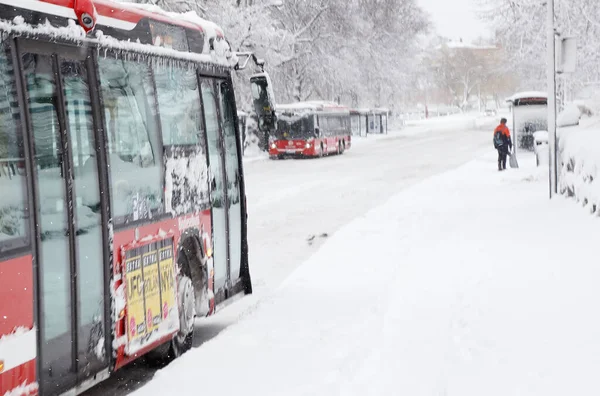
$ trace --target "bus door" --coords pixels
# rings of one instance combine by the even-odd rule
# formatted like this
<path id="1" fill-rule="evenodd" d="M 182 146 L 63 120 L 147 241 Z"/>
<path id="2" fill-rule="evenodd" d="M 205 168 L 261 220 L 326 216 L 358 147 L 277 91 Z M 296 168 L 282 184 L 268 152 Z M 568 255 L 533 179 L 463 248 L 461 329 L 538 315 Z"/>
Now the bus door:
<path id="1" fill-rule="evenodd" d="M 206 125 L 211 181 L 211 191 L 214 255 L 214 288 L 217 292 L 217 300 L 222 300 L 229 297 L 240 278 L 242 251 L 242 229 L 241 186 L 241 172 L 239 164 L 239 142 L 236 131 L 236 121 L 233 89 L 229 82 L 221 79 L 201 79 L 203 105 Z"/>
<path id="2" fill-rule="evenodd" d="M 207 137 L 207 146 L 211 189 L 212 225 L 214 276 L 214 289 L 219 300 L 219 293 L 229 287 L 230 280 L 228 257 L 227 208 L 225 182 L 225 169 L 223 161 L 224 150 L 223 143 L 223 137 L 220 128 L 218 105 L 218 92 L 213 78 L 201 78 L 201 89 Z"/>
<path id="3" fill-rule="evenodd" d="M 329 153 L 333 151 L 336 147 L 335 136 L 332 132 L 334 127 L 333 119 L 331 116 L 323 115 L 319 115 L 319 121 L 321 140 L 324 147 L 325 153 Z"/>
<path id="4" fill-rule="evenodd" d="M 109 367 L 105 345 L 110 345 L 105 323 L 108 285 L 104 254 L 110 250 L 104 245 L 101 204 L 98 171 L 99 152 L 90 94 L 95 88 L 90 82 L 95 76 L 89 71 L 93 66 L 87 50 L 54 44 L 17 39 L 23 87 L 26 93 L 28 113 L 28 134 L 33 146 L 33 176 L 36 218 L 36 256 L 39 269 L 38 305 L 40 358 L 39 386 L 44 394 L 58 394 L 74 387 Z"/>
<path id="5" fill-rule="evenodd" d="M 229 265 L 229 269 L 231 286 L 235 285 L 240 278 L 240 274 L 242 254 L 242 226 L 241 187 L 241 175 L 239 163 L 239 147 L 236 135 L 235 100 L 233 88 L 229 82 L 222 80 L 218 80 L 219 92 L 220 111 L 223 134 L 225 160 L 226 180 L 228 204 Z"/>

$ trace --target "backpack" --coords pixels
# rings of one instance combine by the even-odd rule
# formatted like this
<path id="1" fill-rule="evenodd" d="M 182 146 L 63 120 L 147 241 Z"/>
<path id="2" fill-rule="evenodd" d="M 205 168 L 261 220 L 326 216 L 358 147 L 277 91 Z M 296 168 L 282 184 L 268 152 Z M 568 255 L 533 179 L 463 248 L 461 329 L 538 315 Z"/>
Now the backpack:
<path id="1" fill-rule="evenodd" d="M 503 146 L 504 146 L 504 139 L 500 130 L 496 131 L 495 131 L 493 140 L 494 146 L 497 149 Z"/>

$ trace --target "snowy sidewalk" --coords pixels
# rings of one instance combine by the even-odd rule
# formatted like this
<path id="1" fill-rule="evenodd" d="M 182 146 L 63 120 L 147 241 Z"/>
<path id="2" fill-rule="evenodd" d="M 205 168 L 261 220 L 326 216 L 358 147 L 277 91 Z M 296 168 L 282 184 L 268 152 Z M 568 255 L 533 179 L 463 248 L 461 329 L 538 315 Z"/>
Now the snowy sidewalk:
<path id="1" fill-rule="evenodd" d="M 190 352 L 156 374 L 155 378 L 133 395 L 195 395 L 199 394 L 246 395 L 443 395 L 447 396 L 514 395 L 588 395 L 600 393 L 600 382 L 595 379 L 600 369 L 600 286 L 600 265 L 596 249 L 600 220 L 589 215 L 573 201 L 547 199 L 546 171 L 529 168 L 498 173 L 494 155 L 488 155 L 447 174 L 434 177 L 404 192 L 340 230 L 273 295 L 263 300 L 239 321 L 200 348 Z M 535 160 L 523 157 L 521 166 Z"/>

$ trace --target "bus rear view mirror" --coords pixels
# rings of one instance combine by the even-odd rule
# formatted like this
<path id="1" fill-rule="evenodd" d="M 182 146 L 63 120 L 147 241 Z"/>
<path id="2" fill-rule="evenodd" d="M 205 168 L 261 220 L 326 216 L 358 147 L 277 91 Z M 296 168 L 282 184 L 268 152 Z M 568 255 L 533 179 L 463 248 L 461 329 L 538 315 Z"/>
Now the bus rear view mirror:
<path id="1" fill-rule="evenodd" d="M 74 10 L 77 17 L 78 21 L 81 26 L 85 31 L 87 33 L 94 29 L 98 15 L 98 14 L 92 0 L 75 0 L 74 5 Z"/>
<path id="2" fill-rule="evenodd" d="M 266 72 L 262 72 L 255 75 L 250 78 L 254 109 L 258 120 L 258 127 L 260 131 L 265 132 L 275 130 L 276 118 L 274 106 L 274 97 L 269 77 Z"/>

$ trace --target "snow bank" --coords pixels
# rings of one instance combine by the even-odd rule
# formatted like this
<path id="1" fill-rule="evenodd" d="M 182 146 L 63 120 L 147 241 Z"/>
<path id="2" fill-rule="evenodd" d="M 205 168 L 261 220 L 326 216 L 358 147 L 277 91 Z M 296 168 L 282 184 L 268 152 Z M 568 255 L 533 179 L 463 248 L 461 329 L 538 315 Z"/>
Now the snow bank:
<path id="1" fill-rule="evenodd" d="M 531 395 L 597 394 L 600 390 L 595 374 L 600 370 L 600 345 L 597 340 L 600 322 L 594 314 L 600 295 L 597 285 L 600 269 L 594 262 L 598 222 L 575 208 L 567 200 L 547 200 L 547 171 L 535 169 L 531 155 L 522 154 L 523 168 L 497 173 L 494 153 L 452 172 L 434 177 L 400 194 L 338 231 L 270 297 L 262 300 L 237 323 L 157 373 L 152 381 L 132 395 L 143 396 L 198 394 L 198 373 L 211 381 L 202 381 L 203 393 L 270 395 L 400 395 L 495 396 L 524 393 Z"/>
<path id="2" fill-rule="evenodd" d="M 582 119 L 580 127 L 564 128 L 559 130 L 559 189 L 561 194 L 574 198 L 592 213 L 600 216 L 600 184 L 598 170 L 600 166 L 600 118 Z"/>
<path id="3" fill-rule="evenodd" d="M 464 113 L 446 116 L 436 117 L 420 120 L 412 120 L 406 121 L 405 125 L 410 127 L 411 126 L 430 128 L 435 128 L 436 131 L 444 132 L 445 131 L 455 131 L 456 129 L 475 130 L 489 128 L 491 128 L 490 133 L 491 134 L 495 126 L 500 122 L 500 115 L 492 117 L 483 116 L 479 113 Z"/>
<path id="4" fill-rule="evenodd" d="M 260 149 L 260 148 L 257 142 L 252 142 L 245 148 L 243 160 L 245 164 L 246 163 L 262 160 L 265 160 L 269 158 L 268 153 Z"/>
<path id="5" fill-rule="evenodd" d="M 246 128 L 245 141 L 243 142 L 243 146 L 244 150 L 243 157 L 244 162 L 250 162 L 258 160 L 268 159 L 268 153 L 260 148 L 260 139 L 257 134 L 259 133 L 256 121 L 253 117 L 246 117 Z"/>
<path id="6" fill-rule="evenodd" d="M 557 127 L 563 127 L 574 126 L 579 124 L 581 116 L 581 112 L 579 107 L 575 104 L 571 104 L 566 106 L 564 110 L 558 114 L 557 119 Z"/>

